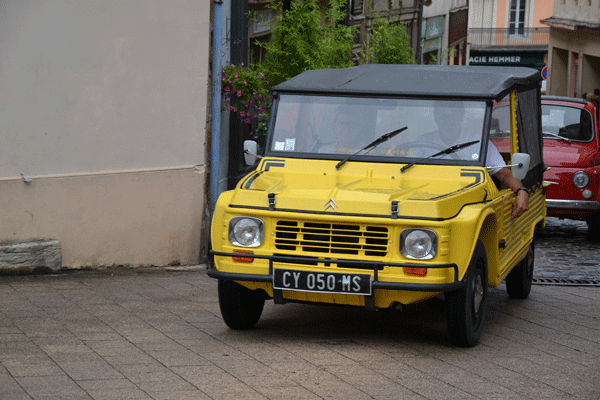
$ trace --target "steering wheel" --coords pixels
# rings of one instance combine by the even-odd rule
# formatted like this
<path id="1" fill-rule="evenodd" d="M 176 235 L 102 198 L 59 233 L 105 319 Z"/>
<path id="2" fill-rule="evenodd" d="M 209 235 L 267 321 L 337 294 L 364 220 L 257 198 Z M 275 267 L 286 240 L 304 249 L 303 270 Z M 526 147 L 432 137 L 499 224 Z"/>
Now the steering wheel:
<path id="1" fill-rule="evenodd" d="M 429 148 L 434 150 L 441 151 L 445 150 L 448 148 L 440 144 L 432 142 L 427 142 L 418 141 L 414 142 L 410 142 L 399 146 L 398 150 L 403 150 L 407 152 L 409 149 L 418 148 Z M 450 153 L 449 156 L 453 159 L 458 160 L 460 159 L 456 153 Z"/>

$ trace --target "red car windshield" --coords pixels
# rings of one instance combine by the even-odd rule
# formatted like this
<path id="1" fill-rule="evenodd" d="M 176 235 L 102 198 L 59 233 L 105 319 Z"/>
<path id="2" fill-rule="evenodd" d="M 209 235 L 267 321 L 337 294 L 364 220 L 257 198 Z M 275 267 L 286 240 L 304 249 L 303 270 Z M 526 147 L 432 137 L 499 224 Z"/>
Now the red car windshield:
<path id="1" fill-rule="evenodd" d="M 546 103 L 542 105 L 542 129 L 544 134 L 544 138 L 555 139 L 563 138 L 575 141 L 587 142 L 593 139 L 593 135 L 592 116 L 590 112 L 584 108 L 564 106 L 563 105 Z"/>

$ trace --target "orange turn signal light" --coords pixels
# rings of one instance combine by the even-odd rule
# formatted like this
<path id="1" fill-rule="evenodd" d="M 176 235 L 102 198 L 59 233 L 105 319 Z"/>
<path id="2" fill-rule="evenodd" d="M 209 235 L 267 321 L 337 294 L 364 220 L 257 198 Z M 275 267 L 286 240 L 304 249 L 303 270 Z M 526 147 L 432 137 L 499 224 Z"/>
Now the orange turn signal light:
<path id="1" fill-rule="evenodd" d="M 237 262 L 244 263 L 252 263 L 254 259 L 253 257 L 232 256 L 233 260 Z M 251 251 L 241 250 L 234 250 L 234 253 L 247 254 L 255 254 Z"/>
<path id="2" fill-rule="evenodd" d="M 418 276 L 425 276 L 427 273 L 427 268 L 413 267 L 404 267 L 403 269 L 405 274 L 409 275 Z"/>

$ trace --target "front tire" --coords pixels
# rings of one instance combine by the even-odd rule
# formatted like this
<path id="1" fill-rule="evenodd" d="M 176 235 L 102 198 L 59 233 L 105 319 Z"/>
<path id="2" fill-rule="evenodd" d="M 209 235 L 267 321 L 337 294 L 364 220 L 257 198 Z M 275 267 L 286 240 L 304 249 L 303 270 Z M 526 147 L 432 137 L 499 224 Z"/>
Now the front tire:
<path id="1" fill-rule="evenodd" d="M 229 328 L 236 330 L 245 330 L 253 328 L 259 320 L 263 310 L 265 299 L 258 291 L 251 290 L 233 281 L 218 280 L 218 295 L 220 308 L 223 319 Z"/>
<path id="2" fill-rule="evenodd" d="M 535 258 L 534 243 L 532 242 L 529 247 L 526 257 L 510 272 L 506 278 L 506 289 L 509 296 L 514 299 L 526 299 L 530 293 L 533 281 L 534 259 Z"/>
<path id="3" fill-rule="evenodd" d="M 469 266 L 464 279 L 466 284 L 459 289 L 451 292 L 446 293 L 446 307 L 448 331 L 450 341 L 453 345 L 461 347 L 471 347 L 477 344 L 482 333 L 485 319 L 488 294 L 488 271 L 487 258 L 484 245 L 478 240 Z"/>

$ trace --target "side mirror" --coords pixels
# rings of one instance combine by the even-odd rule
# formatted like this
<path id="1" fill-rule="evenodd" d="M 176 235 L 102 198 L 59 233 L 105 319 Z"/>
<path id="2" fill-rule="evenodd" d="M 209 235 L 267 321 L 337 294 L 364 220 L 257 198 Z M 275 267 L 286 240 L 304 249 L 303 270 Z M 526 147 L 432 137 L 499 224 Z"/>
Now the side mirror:
<path id="1" fill-rule="evenodd" d="M 512 164 L 510 165 L 512 172 L 514 178 L 520 180 L 524 179 L 527 174 L 529 170 L 530 160 L 530 155 L 523 153 L 515 153 L 512 157 Z"/>
<path id="2" fill-rule="evenodd" d="M 243 144 L 245 163 L 248 165 L 254 165 L 258 157 L 257 154 L 257 142 L 252 140 L 245 140 Z"/>

